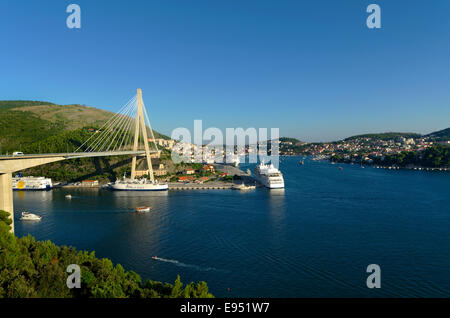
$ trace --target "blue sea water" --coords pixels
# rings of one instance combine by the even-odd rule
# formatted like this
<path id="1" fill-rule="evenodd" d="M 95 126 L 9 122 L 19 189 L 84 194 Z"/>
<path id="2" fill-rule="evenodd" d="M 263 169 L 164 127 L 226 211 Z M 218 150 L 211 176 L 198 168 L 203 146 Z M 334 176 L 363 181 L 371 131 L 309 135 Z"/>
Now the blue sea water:
<path id="1" fill-rule="evenodd" d="M 231 190 L 147 192 L 113 192 L 104 190 L 58 189 L 46 192 L 14 192 L 16 236 L 31 234 L 39 240 L 50 240 L 60 245 L 70 245 L 79 249 L 94 250 L 99 257 L 107 257 L 146 278 L 154 280 L 173 282 L 180 273 L 183 282 L 207 281 L 212 293 L 218 297 L 450 297 L 450 173 L 403 170 L 386 170 L 354 165 L 332 165 L 328 162 L 315 162 L 308 159 L 300 166 L 298 157 L 286 157 L 281 160 L 280 169 L 285 176 L 286 190 L 270 190 L 263 188 L 245 192 Z M 378 264 L 381 269 L 381 289 L 369 289 L 366 285 L 367 274 L 366 269 L 369 264 Z M 43 216 L 43 220 L 36 223 L 19 221 L 20 211 L 31 211 Z M 145 214 L 134 214 L 134 206 L 152 205 L 152 212 Z M 64 198 L 67 193 L 73 194 L 71 200 Z"/>

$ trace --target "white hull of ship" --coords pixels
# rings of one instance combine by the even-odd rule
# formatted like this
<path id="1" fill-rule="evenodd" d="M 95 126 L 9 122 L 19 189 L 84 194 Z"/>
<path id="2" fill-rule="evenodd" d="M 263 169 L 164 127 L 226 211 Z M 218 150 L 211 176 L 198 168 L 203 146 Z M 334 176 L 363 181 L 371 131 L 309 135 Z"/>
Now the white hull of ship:
<path id="1" fill-rule="evenodd" d="M 136 184 L 120 183 L 116 183 L 111 185 L 111 189 L 121 191 L 164 191 L 168 190 L 168 185 L 166 184 Z"/>
<path id="2" fill-rule="evenodd" d="M 257 181 L 266 187 L 270 189 L 280 189 L 285 187 L 284 185 L 284 181 L 283 183 L 270 183 L 267 177 L 263 176 L 261 176 L 255 173 L 254 176 Z"/>
<path id="3" fill-rule="evenodd" d="M 13 186 L 13 190 L 19 191 L 43 191 L 50 190 L 53 188 L 49 185 L 32 185 L 30 186 L 26 186 L 22 188 L 14 187 Z"/>
<path id="4" fill-rule="evenodd" d="M 25 177 L 23 178 L 13 178 L 12 186 L 13 190 L 45 190 L 49 190 L 52 188 L 52 184 L 51 179 L 49 179 L 41 177 Z"/>

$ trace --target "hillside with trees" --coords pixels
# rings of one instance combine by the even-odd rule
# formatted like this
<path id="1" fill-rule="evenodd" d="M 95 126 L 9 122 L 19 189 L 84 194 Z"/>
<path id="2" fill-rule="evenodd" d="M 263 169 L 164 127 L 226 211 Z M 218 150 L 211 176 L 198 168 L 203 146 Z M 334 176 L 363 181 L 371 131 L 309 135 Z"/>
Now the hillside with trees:
<path id="1" fill-rule="evenodd" d="M 346 138 L 343 140 L 346 141 L 364 138 L 370 138 L 374 140 L 390 140 L 394 139 L 394 140 L 401 137 L 408 138 L 417 138 L 421 137 L 421 135 L 416 133 L 408 132 L 405 133 L 401 132 L 387 132 L 385 133 L 376 133 L 357 135 Z"/>
<path id="2" fill-rule="evenodd" d="M 60 134 L 86 127 L 100 127 L 115 114 L 111 112 L 82 105 L 57 105 L 49 102 L 33 101 L 0 101 L 0 154 L 11 153 L 15 151 L 21 151 L 25 152 L 29 144 L 35 143 Z M 154 132 L 155 138 L 160 138 L 166 139 L 170 138 L 155 131 Z"/>
<path id="3" fill-rule="evenodd" d="M 436 145 L 419 152 L 415 151 L 403 151 L 399 153 L 387 155 L 382 160 L 374 157 L 374 162 L 377 164 L 391 166 L 395 165 L 400 167 L 415 166 L 434 168 L 437 167 L 450 167 L 450 146 Z"/>
<path id="4" fill-rule="evenodd" d="M 427 135 L 424 136 L 429 137 L 437 141 L 441 141 L 450 140 L 450 127 L 439 131 L 433 132 Z"/>

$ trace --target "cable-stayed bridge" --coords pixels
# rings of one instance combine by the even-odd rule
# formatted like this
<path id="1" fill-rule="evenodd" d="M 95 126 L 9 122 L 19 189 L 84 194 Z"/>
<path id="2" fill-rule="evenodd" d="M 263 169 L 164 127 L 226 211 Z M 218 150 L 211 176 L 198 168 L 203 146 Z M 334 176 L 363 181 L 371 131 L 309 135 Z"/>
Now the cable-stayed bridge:
<path id="1" fill-rule="evenodd" d="M 151 161 L 151 154 L 159 153 L 146 109 L 142 97 L 142 91 L 138 89 L 137 94 L 132 98 L 100 128 L 93 130 L 89 138 L 82 142 L 74 152 L 62 153 L 27 154 L 17 153 L 0 156 L 0 210 L 8 211 L 13 222 L 14 222 L 13 197 L 12 190 L 12 173 L 36 166 L 69 159 L 112 156 L 132 155 L 132 165 L 131 178 L 134 179 L 136 174 L 136 161 L 138 156 L 145 156 L 147 165 L 147 171 L 151 180 L 154 180 Z M 149 136 L 153 139 L 152 148 L 149 144 Z M 12 223 L 12 232 L 14 232 L 14 223 Z"/>

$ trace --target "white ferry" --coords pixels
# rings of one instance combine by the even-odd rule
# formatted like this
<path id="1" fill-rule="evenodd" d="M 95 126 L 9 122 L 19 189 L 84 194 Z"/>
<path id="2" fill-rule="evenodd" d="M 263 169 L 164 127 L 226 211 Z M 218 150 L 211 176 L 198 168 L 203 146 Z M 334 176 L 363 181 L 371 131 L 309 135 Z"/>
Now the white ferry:
<path id="1" fill-rule="evenodd" d="M 266 187 L 271 189 L 275 189 L 284 188 L 284 179 L 282 173 L 278 169 L 273 166 L 273 164 L 267 165 L 263 161 L 255 167 L 254 172 L 254 178 Z"/>
<path id="2" fill-rule="evenodd" d="M 124 178 L 115 182 L 110 185 L 111 189 L 115 190 L 130 191 L 163 191 L 168 190 L 168 183 L 160 183 L 156 181 L 152 181 L 148 179 L 132 179 Z"/>
<path id="3" fill-rule="evenodd" d="M 31 176 L 27 177 L 23 177 L 20 175 L 16 175 L 12 180 L 12 186 L 13 190 L 50 190 L 52 187 L 52 182 L 50 178 L 40 177 L 35 177 Z"/>

